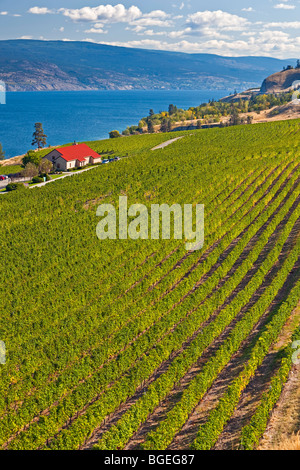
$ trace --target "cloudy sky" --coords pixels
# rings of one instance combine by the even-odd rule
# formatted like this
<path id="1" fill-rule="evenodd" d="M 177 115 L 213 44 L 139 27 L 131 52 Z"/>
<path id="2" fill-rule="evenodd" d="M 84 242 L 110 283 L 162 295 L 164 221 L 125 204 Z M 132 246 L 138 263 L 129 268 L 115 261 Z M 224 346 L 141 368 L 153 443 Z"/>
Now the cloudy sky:
<path id="1" fill-rule="evenodd" d="M 13 39 L 20 38 L 29 39 L 86 41 L 130 47 L 178 51 L 193 53 L 211 53 L 229 56 L 254 55 L 270 56 L 281 58 L 300 57 L 300 0 L 212 0 L 208 2 L 200 0 L 152 0 L 148 2 L 137 0 L 106 3 L 89 0 L 0 0 L 0 39 Z"/>

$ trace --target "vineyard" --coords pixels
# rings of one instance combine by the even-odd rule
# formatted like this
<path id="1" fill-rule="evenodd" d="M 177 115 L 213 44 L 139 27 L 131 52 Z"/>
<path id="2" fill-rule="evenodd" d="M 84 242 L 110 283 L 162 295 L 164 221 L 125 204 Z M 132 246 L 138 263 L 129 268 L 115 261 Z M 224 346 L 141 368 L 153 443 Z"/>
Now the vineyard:
<path id="1" fill-rule="evenodd" d="M 10 193 L 0 199 L 0 224 L 2 249 L 0 338 L 6 345 L 6 363 L 0 366 L 0 449 L 5 450 L 71 450 L 256 449 L 265 431 L 271 414 L 291 373 L 300 369 L 292 363 L 292 341 L 300 339 L 300 154 L 299 149 L 300 121 L 290 121 L 167 134 L 142 135 L 88 143 L 95 151 L 126 157 L 110 165 L 103 165 L 83 174 L 57 181 L 42 188 Z M 205 204 L 205 245 L 200 251 L 188 252 L 182 240 L 99 240 L 96 235 L 98 205 L 108 203 L 118 207 L 119 195 L 127 195 L 129 204 Z M 150 150 L 161 143 L 178 136 L 184 137 L 161 150 Z"/>

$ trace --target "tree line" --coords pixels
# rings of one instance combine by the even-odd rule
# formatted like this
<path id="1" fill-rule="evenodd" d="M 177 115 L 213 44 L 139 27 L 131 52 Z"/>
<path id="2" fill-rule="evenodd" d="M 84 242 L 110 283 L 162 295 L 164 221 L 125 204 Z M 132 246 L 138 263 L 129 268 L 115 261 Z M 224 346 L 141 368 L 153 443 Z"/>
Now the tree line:
<path id="1" fill-rule="evenodd" d="M 292 92 L 277 94 L 258 94 L 253 93 L 248 97 L 244 98 L 240 97 L 233 102 L 227 102 L 223 100 L 217 101 L 213 99 L 196 107 L 191 107 L 186 110 L 178 108 L 175 104 L 170 104 L 167 111 L 162 111 L 156 113 L 150 108 L 149 115 L 141 119 L 137 125 L 128 127 L 122 132 L 123 136 L 135 135 L 144 133 L 165 132 L 169 132 L 179 125 L 185 126 L 187 121 L 194 121 L 196 128 L 201 129 L 203 126 L 211 124 L 219 124 L 220 127 L 244 124 L 251 124 L 253 120 L 252 115 L 247 113 L 257 112 L 258 114 L 262 111 L 270 109 L 276 106 L 280 106 L 289 102 L 292 98 Z M 113 131 L 109 134 L 111 138 L 119 137 L 122 135 L 117 131 Z M 297 67 L 300 68 L 300 59 Z M 246 114 L 246 116 L 241 116 L 241 114 Z M 234 95 L 238 95 L 237 91 Z"/>

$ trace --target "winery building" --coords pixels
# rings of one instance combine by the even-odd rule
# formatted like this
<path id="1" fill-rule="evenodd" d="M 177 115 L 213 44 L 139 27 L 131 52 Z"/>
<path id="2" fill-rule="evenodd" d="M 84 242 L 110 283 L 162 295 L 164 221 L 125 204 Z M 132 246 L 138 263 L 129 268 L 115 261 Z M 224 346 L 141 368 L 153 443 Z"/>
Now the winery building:
<path id="1" fill-rule="evenodd" d="M 52 162 L 54 166 L 57 170 L 66 171 L 70 169 L 75 168 L 83 167 L 89 164 L 94 164 L 102 162 L 102 157 L 96 152 L 91 149 L 88 145 L 84 144 L 75 144 L 65 147 L 61 147 L 54 149 L 48 154 L 44 158 Z"/>

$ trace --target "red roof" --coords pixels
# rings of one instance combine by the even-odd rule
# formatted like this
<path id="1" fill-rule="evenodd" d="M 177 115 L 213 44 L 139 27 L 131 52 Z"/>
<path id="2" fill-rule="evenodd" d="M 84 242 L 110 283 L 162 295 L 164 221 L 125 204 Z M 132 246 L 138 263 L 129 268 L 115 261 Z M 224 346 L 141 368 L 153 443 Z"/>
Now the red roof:
<path id="1" fill-rule="evenodd" d="M 100 155 L 91 149 L 88 145 L 84 144 L 78 144 L 76 145 L 72 145 L 67 147 L 63 147 L 56 149 L 61 155 L 64 160 L 69 161 L 77 160 L 81 161 L 85 161 L 85 158 L 90 157 L 96 158 L 100 158 Z"/>

